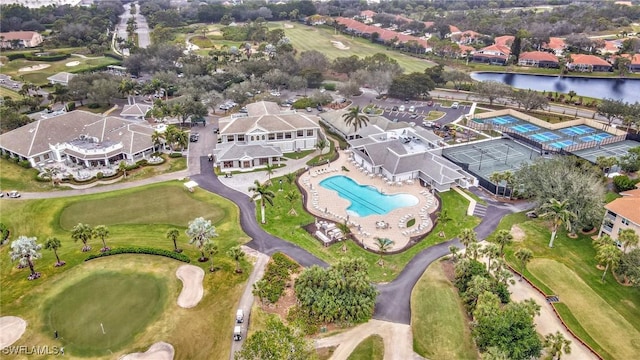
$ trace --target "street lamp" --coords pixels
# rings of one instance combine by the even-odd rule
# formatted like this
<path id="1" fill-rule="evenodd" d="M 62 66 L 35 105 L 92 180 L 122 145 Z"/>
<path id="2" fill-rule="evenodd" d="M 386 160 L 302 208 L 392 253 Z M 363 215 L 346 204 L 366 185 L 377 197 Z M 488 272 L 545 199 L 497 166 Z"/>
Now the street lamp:
<path id="1" fill-rule="evenodd" d="M 282 179 L 279 180 L 279 184 L 280 188 L 279 191 L 283 191 L 282 186 Z"/>

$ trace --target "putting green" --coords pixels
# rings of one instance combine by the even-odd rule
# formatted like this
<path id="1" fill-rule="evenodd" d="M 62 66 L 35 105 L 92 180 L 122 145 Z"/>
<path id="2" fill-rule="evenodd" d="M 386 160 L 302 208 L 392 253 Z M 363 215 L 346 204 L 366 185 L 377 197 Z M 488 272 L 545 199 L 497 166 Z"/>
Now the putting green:
<path id="1" fill-rule="evenodd" d="M 154 320 L 160 315 L 167 301 L 167 287 L 164 280 L 149 273 L 98 271 L 69 286 L 47 302 L 44 308 L 44 317 L 48 333 L 58 332 L 62 342 L 73 354 L 83 356 L 107 355 L 121 349 L 128 344 Z"/>

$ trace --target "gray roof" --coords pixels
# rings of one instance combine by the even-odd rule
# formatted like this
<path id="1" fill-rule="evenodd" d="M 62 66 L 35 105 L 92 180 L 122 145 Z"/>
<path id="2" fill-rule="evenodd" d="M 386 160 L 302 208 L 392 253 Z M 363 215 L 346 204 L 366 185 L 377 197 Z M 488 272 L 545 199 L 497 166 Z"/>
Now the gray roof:
<path id="1" fill-rule="evenodd" d="M 390 121 L 382 116 L 374 115 L 367 115 L 369 122 L 363 127 L 358 129 L 358 132 L 355 132 L 353 126 L 346 125 L 342 115 L 348 112 L 347 108 L 341 110 L 324 112 L 319 115 L 321 119 L 339 131 L 347 137 L 356 135 L 357 134 L 363 136 L 362 133 L 370 130 L 366 130 L 374 125 L 380 130 L 375 130 L 373 131 L 385 130 L 389 125 Z"/>
<path id="2" fill-rule="evenodd" d="M 244 158 L 249 159 L 269 157 L 278 156 L 282 156 L 282 152 L 278 147 L 272 146 L 267 146 L 258 144 L 248 145 L 240 145 L 233 143 L 226 143 L 224 144 L 219 144 L 214 151 L 217 161 L 229 161 L 242 159 Z"/>
<path id="3" fill-rule="evenodd" d="M 59 72 L 47 78 L 47 80 L 57 82 L 63 83 L 67 83 L 73 78 L 78 75 L 66 72 Z"/>
<path id="4" fill-rule="evenodd" d="M 259 103 L 247 104 L 248 116 L 244 117 L 226 117 L 219 120 L 220 134 L 247 134 L 256 130 L 263 132 L 270 132 L 293 131 L 301 129 L 308 129 L 319 128 L 318 119 L 315 115 L 310 115 L 289 110 L 281 110 L 279 106 L 272 102 L 261 101 Z"/>
<path id="5" fill-rule="evenodd" d="M 141 117 L 145 116 L 147 113 L 152 107 L 152 106 L 144 104 L 134 103 L 136 104 L 129 105 L 125 105 L 123 106 L 123 110 L 121 111 L 120 116 L 124 116 Z"/>
<path id="6" fill-rule="evenodd" d="M 100 142 L 122 143 L 124 147 L 124 152 L 128 154 L 134 154 L 152 147 L 151 134 L 155 131 L 150 126 L 129 121 L 115 117 L 106 117 L 81 110 L 77 110 L 54 117 L 38 120 L 7 133 L 0 135 L 0 147 L 28 158 L 40 154 L 50 151 L 49 145 L 61 144 L 69 142 L 83 135 L 95 138 Z"/>

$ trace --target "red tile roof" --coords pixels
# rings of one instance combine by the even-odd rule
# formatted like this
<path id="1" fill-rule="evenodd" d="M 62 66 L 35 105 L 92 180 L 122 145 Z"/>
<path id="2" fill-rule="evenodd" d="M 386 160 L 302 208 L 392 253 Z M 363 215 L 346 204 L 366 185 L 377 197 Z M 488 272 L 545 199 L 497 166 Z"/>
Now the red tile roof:
<path id="1" fill-rule="evenodd" d="M 463 54 L 467 52 L 467 51 L 473 53 L 475 50 L 476 49 L 470 46 L 464 45 L 459 45 L 460 50 Z"/>
<path id="2" fill-rule="evenodd" d="M 558 58 L 554 55 L 550 53 L 541 51 L 532 51 L 530 52 L 524 52 L 520 54 L 519 60 L 530 60 L 539 61 L 558 62 Z"/>
<path id="3" fill-rule="evenodd" d="M 611 40 L 605 40 L 603 48 L 600 50 L 607 52 L 613 53 L 618 52 L 620 43 L 619 41 Z"/>
<path id="4" fill-rule="evenodd" d="M 496 44 L 485 47 L 479 50 L 479 52 L 499 52 L 503 53 L 507 56 L 511 55 L 510 54 L 510 47 L 503 45 Z"/>
<path id="5" fill-rule="evenodd" d="M 581 54 L 571 54 L 571 63 L 581 65 L 587 65 L 612 66 L 608 62 L 603 59 L 593 55 Z"/>
<path id="6" fill-rule="evenodd" d="M 338 23 L 343 25 L 350 29 L 363 33 L 370 34 L 376 32 L 380 35 L 379 38 L 385 41 L 388 41 L 394 38 L 397 38 L 399 42 L 404 43 L 412 40 L 418 42 L 422 46 L 426 48 L 430 47 L 428 44 L 427 40 L 416 37 L 415 36 L 407 35 L 393 31 L 370 25 L 367 25 L 353 19 L 341 17 L 335 19 Z"/>
<path id="7" fill-rule="evenodd" d="M 623 217 L 632 221 L 637 224 L 640 224 L 640 211 L 637 210 L 640 209 L 640 188 L 620 193 L 622 196 L 605 205 L 605 208 Z"/>
<path id="8" fill-rule="evenodd" d="M 360 12 L 360 15 L 365 17 L 372 18 L 377 15 L 377 13 L 373 11 L 369 10 L 365 10 Z"/>
<path id="9" fill-rule="evenodd" d="M 452 33 L 456 33 L 460 32 L 460 29 L 457 27 L 453 25 L 449 25 L 450 32 Z"/>
<path id="10" fill-rule="evenodd" d="M 554 50 L 561 50 L 566 48 L 566 44 L 564 40 L 562 38 L 554 37 L 550 37 L 548 43 L 543 45 L 547 48 Z"/>
<path id="11" fill-rule="evenodd" d="M 511 46 L 512 42 L 514 41 L 515 37 L 511 35 L 503 35 L 505 36 L 496 37 L 494 40 L 494 44 L 498 45 L 507 46 Z"/>
<path id="12" fill-rule="evenodd" d="M 11 32 L 4 32 L 0 33 L 0 37 L 1 36 L 5 37 L 3 41 L 20 40 L 32 40 L 33 36 L 37 33 L 33 31 L 13 31 Z"/>

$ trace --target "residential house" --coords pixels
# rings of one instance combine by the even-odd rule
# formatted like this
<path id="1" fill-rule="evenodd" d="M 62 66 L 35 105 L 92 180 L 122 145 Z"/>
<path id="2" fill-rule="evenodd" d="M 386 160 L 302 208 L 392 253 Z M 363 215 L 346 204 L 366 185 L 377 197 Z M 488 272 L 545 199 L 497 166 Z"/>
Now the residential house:
<path id="1" fill-rule="evenodd" d="M 511 35 L 503 35 L 505 36 L 500 36 L 495 38 L 494 40 L 494 44 L 497 45 L 508 47 L 510 48 L 512 44 L 515 39 L 515 36 Z"/>
<path id="2" fill-rule="evenodd" d="M 628 68 L 630 72 L 640 72 L 640 54 L 636 54 L 632 55 L 628 55 L 631 61 L 630 62 Z"/>
<path id="3" fill-rule="evenodd" d="M 520 54 L 518 61 L 518 65 L 523 66 L 530 66 L 544 68 L 559 68 L 559 60 L 555 55 L 548 52 L 540 51 L 532 51 L 530 52 L 524 52 Z"/>
<path id="4" fill-rule="evenodd" d="M 477 62 L 487 63 L 495 65 L 506 65 L 508 61 L 510 54 L 510 47 L 504 45 L 500 45 L 494 44 L 481 49 L 474 52 L 472 56 L 472 61 Z"/>
<path id="5" fill-rule="evenodd" d="M 556 37 L 549 37 L 549 42 L 542 45 L 542 49 L 547 49 L 553 51 L 556 56 L 562 56 L 563 53 L 567 46 L 564 40 L 564 39 Z"/>
<path id="6" fill-rule="evenodd" d="M 247 104 L 247 114 L 236 114 L 219 120 L 219 129 L 218 142 L 214 150 L 215 164 L 223 171 L 248 170 L 278 164 L 283 153 L 315 149 L 320 133 L 319 119 L 315 116 L 293 110 L 282 110 L 279 105 L 273 102 L 261 101 L 256 103 Z"/>
<path id="7" fill-rule="evenodd" d="M 10 32 L 0 32 L 0 48 L 9 48 L 13 49 L 18 48 L 31 48 L 39 46 L 43 42 L 43 38 L 38 32 L 30 31 L 14 31 Z"/>
<path id="8" fill-rule="evenodd" d="M 622 46 L 622 41 L 620 40 L 605 40 L 602 47 L 598 49 L 599 53 L 603 55 L 607 55 L 614 54 L 618 52 Z"/>
<path id="9" fill-rule="evenodd" d="M 477 179 L 458 166 L 441 156 L 441 149 L 439 145 L 441 138 L 427 129 L 408 127 L 388 130 L 386 131 L 374 124 L 361 129 L 358 133 L 359 137 L 348 141 L 353 159 L 357 164 L 373 174 L 379 174 L 393 182 L 411 180 L 419 180 L 423 185 L 427 185 L 440 192 L 448 191 L 452 186 L 467 187 L 477 185 Z"/>
<path id="10" fill-rule="evenodd" d="M 599 57 L 593 55 L 581 54 L 570 54 L 571 60 L 567 65 L 567 68 L 572 71 L 589 72 L 595 71 L 604 72 L 612 71 L 612 65 L 603 59 Z"/>
<path id="11" fill-rule="evenodd" d="M 451 40 L 459 44 L 460 45 L 465 45 L 472 44 L 478 41 L 483 35 L 477 32 L 470 30 L 466 30 L 468 31 L 461 32 L 454 34 L 451 35 Z"/>
<path id="12" fill-rule="evenodd" d="M 620 231 L 626 229 L 632 229 L 638 234 L 640 234 L 640 188 L 620 193 L 621 197 L 616 199 L 605 205 L 606 212 L 600 229 L 599 236 L 603 234 L 607 234 L 613 239 L 617 241 L 618 237 Z"/>
<path id="13" fill-rule="evenodd" d="M 63 163 L 67 165 L 79 165 L 85 167 L 107 166 L 116 164 L 123 160 L 134 160 L 143 158 L 153 152 L 152 136 L 154 129 L 147 124 L 134 123 L 124 119 L 110 116 L 106 117 L 98 114 L 77 110 L 70 112 L 65 112 L 60 115 L 35 121 L 12 131 L 0 135 L 0 152 L 23 161 L 28 161 L 34 167 L 55 163 Z"/>
<path id="14" fill-rule="evenodd" d="M 68 86 L 70 80 L 76 76 L 78 75 L 66 72 L 59 72 L 47 78 L 48 81 L 49 79 L 50 84 L 60 84 L 66 86 Z"/>
<path id="15" fill-rule="evenodd" d="M 364 24 L 356 20 L 349 18 L 339 17 L 334 20 L 339 24 L 344 27 L 344 31 L 351 34 L 367 38 L 371 38 L 374 33 L 378 34 L 376 41 L 380 43 L 395 42 L 398 44 L 404 44 L 410 41 L 414 41 L 424 49 L 424 51 L 429 51 L 431 48 L 426 39 L 410 35 L 400 33 L 393 30 L 385 29 L 376 26 Z"/>

